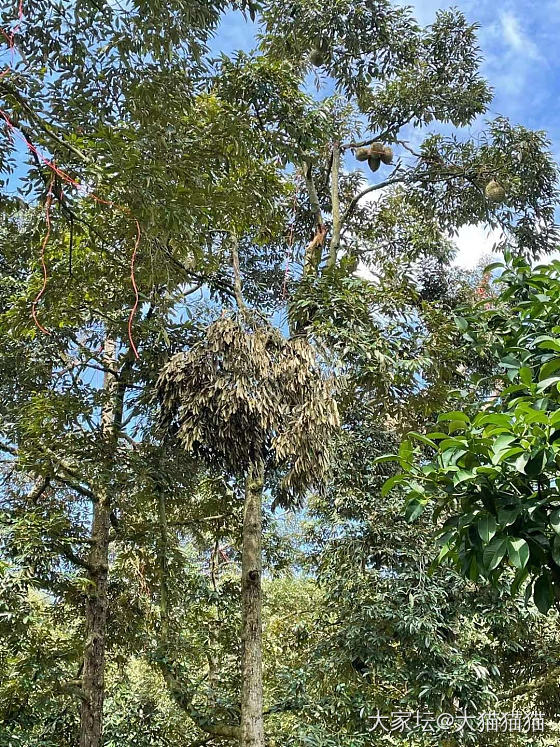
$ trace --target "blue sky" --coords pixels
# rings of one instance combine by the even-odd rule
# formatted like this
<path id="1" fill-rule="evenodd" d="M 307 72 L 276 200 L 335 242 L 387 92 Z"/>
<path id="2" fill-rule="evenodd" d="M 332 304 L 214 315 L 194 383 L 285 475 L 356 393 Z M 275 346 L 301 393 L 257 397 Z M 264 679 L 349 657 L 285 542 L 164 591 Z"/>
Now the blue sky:
<path id="1" fill-rule="evenodd" d="M 560 161 L 560 107 L 557 102 L 560 96 L 560 0 L 460 0 L 449 3 L 438 0 L 419 0 L 410 4 L 419 22 L 424 25 L 431 23 L 438 9 L 453 6 L 460 8 L 470 22 L 477 22 L 480 27 L 478 35 L 484 61 L 481 69 L 494 90 L 494 98 L 486 119 L 501 115 L 533 129 L 545 130 L 549 135 L 555 155 Z M 236 49 L 250 49 L 254 44 L 254 26 L 246 23 L 240 13 L 231 13 L 220 30 L 212 46 L 228 53 Z M 481 256 L 489 253 L 496 236 L 491 234 L 482 226 L 471 226 L 461 231 L 457 242 L 459 249 L 459 264 L 472 267 Z M 472 124 L 470 133 L 476 135 L 484 126 L 482 119 Z"/>
<path id="2" fill-rule="evenodd" d="M 555 107 L 556 99 L 560 92 L 560 57 L 558 50 L 560 35 L 560 0 L 542 0 L 535 2 L 524 0 L 485 0 L 481 1 L 461 0 L 447 4 L 438 0 L 419 0 L 411 5 L 419 22 L 425 25 L 431 23 L 437 10 L 452 5 L 460 8 L 471 22 L 480 24 L 479 39 L 484 59 L 483 72 L 494 88 L 495 96 L 489 115 L 502 114 L 530 127 L 549 131 L 556 151 L 560 154 L 560 107 Z M 220 29 L 213 46 L 227 53 L 237 49 L 250 49 L 254 44 L 254 25 L 245 22 L 240 13 L 230 13 Z"/>

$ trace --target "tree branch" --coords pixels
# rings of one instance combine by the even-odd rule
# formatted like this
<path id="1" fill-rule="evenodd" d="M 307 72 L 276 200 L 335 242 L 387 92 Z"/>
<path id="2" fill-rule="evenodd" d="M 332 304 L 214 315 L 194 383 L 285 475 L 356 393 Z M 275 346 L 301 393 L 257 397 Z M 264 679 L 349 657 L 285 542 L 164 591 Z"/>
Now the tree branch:
<path id="1" fill-rule="evenodd" d="M 246 308 L 242 293 L 242 287 L 240 269 L 238 247 L 238 237 L 232 234 L 230 238 L 231 244 L 231 256 L 234 279 L 234 289 L 237 306 L 239 311 L 245 312 Z"/>
<path id="2" fill-rule="evenodd" d="M 59 552 L 68 560 L 79 567 L 84 569 L 93 574 L 95 570 L 91 564 L 84 560 L 69 548 L 64 546 L 58 547 L 55 546 L 53 549 Z"/>
<path id="3" fill-rule="evenodd" d="M 537 692 L 545 687 L 552 685 L 558 686 L 558 681 L 560 678 L 560 666 L 557 666 L 549 671 L 544 677 L 536 678 L 528 682 L 522 684 L 509 691 L 499 694 L 499 700 L 511 700 L 519 696 Z"/>
<path id="4" fill-rule="evenodd" d="M 334 142 L 332 149 L 331 189 L 332 219 L 332 234 L 329 251 L 329 256 L 328 267 L 335 267 L 338 250 L 340 243 L 341 224 L 340 211 L 339 186 L 340 154 L 340 142 Z"/>
<path id="5" fill-rule="evenodd" d="M 95 501 L 97 498 L 94 492 L 81 484 L 81 477 L 63 460 L 62 460 L 48 448 L 40 445 L 39 448 L 48 457 L 54 460 L 58 469 L 62 470 L 64 476 L 53 472 L 51 477 L 59 482 L 66 485 L 90 500 Z M 0 450 L 5 452 L 15 457 L 19 457 L 19 451 L 10 445 L 0 441 Z"/>
<path id="6" fill-rule="evenodd" d="M 179 682 L 168 664 L 160 658 L 157 662 L 163 677 L 169 689 L 170 695 L 178 706 L 188 715 L 198 728 L 210 735 L 234 740 L 239 740 L 241 735 L 240 726 L 237 724 L 231 724 L 215 723 L 199 712 L 192 707 L 193 691 L 189 691 Z"/>
<path id="7" fill-rule="evenodd" d="M 322 226 L 324 221 L 323 220 L 321 209 L 312 174 L 312 170 L 310 162 L 304 161 L 302 168 L 313 214 L 314 214 L 316 227 Z"/>
<path id="8" fill-rule="evenodd" d="M 41 130 L 57 143 L 70 151 L 86 164 L 91 164 L 91 159 L 74 146 L 63 139 L 53 132 L 52 126 L 43 120 L 24 99 L 19 92 L 4 82 L 0 86 L 5 92 L 13 97 L 27 113 L 32 121 L 34 121 Z"/>
<path id="9" fill-rule="evenodd" d="M 341 225 L 344 225 L 351 216 L 360 200 L 368 194 L 374 191 L 382 189 L 396 183 L 402 183 L 405 179 L 402 177 L 394 177 L 374 185 L 371 185 L 358 194 L 350 203 L 342 217 L 341 221 Z"/>

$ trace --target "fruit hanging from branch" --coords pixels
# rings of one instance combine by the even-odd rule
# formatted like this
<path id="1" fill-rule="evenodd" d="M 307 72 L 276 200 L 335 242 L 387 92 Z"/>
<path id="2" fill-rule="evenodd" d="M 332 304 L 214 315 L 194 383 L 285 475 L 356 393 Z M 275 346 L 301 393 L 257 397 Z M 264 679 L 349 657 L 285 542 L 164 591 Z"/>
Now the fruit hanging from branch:
<path id="1" fill-rule="evenodd" d="M 369 166 L 372 171 L 376 171 L 378 169 L 381 162 L 388 165 L 392 163 L 393 157 L 393 150 L 391 147 L 380 142 L 374 142 L 368 147 L 360 147 L 355 150 L 355 156 L 358 161 L 368 161 Z"/>
<path id="2" fill-rule="evenodd" d="M 492 181 L 488 182 L 485 188 L 485 196 L 489 201 L 498 203 L 504 201 L 506 194 L 504 187 L 500 183 L 495 180 L 490 180 Z"/>
<path id="3" fill-rule="evenodd" d="M 391 164 L 393 159 L 393 149 L 389 146 L 384 146 L 382 154 L 380 156 L 382 162 L 387 165 Z"/>
<path id="4" fill-rule="evenodd" d="M 378 156 L 380 159 L 385 153 L 385 147 L 386 147 L 383 143 L 379 142 L 373 142 L 370 146 L 370 155 L 374 156 Z"/>
<path id="5" fill-rule="evenodd" d="M 310 55 L 310 60 L 313 65 L 317 67 L 322 66 L 325 62 L 325 56 L 321 49 L 313 49 Z"/>

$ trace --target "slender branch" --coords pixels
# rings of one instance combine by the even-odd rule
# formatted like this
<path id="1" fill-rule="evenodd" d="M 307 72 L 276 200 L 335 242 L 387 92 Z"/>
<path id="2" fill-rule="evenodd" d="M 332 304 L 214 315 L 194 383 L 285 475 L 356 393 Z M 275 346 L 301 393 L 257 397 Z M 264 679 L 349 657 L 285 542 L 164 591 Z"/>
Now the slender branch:
<path id="1" fill-rule="evenodd" d="M 194 741 L 196 742 L 191 743 L 191 747 L 204 747 L 210 743 L 215 739 L 215 735 L 211 735 L 207 737 L 200 740 Z"/>
<path id="2" fill-rule="evenodd" d="M 304 256 L 303 269 L 304 275 L 309 274 L 312 270 L 316 273 L 322 257 L 322 248 L 326 235 L 326 230 L 318 197 L 312 174 L 312 170 L 310 162 L 305 161 L 303 164 L 303 172 L 311 207 L 315 220 L 315 234 L 313 238 L 305 248 Z"/>
<path id="3" fill-rule="evenodd" d="M 287 700 L 273 705 L 268 709 L 263 712 L 263 716 L 268 716 L 273 714 L 282 713 L 299 710 L 302 706 L 294 700 Z"/>
<path id="4" fill-rule="evenodd" d="M 327 164 L 323 186 L 323 189 L 327 187 L 332 167 L 333 163 L 333 151 L 331 148 L 331 150 Z"/>
<path id="5" fill-rule="evenodd" d="M 380 190 L 393 184 L 404 182 L 404 177 L 394 177 L 378 183 L 374 185 L 371 185 L 358 194 L 350 203 L 342 217 L 341 222 L 343 226 L 353 213 L 360 200 L 368 194 L 374 191 Z"/>
<path id="6" fill-rule="evenodd" d="M 163 660 L 158 660 L 160 670 L 169 689 L 170 695 L 178 706 L 188 715 L 198 728 L 210 735 L 223 738 L 239 740 L 241 735 L 240 725 L 235 724 L 226 724 L 213 722 L 204 715 L 192 707 L 193 691 L 188 691 L 177 679 L 169 666 Z"/>
<path id="7" fill-rule="evenodd" d="M 560 678 L 560 666 L 559 666 L 552 669 L 543 677 L 536 678 L 528 682 L 522 684 L 509 691 L 501 693 L 499 696 L 499 700 L 510 700 L 516 697 L 538 691 L 550 685 L 558 686 L 558 681 Z"/>
<path id="8" fill-rule="evenodd" d="M 154 486 L 157 497 L 158 525 L 159 525 L 158 562 L 160 578 L 160 606 L 161 628 L 161 639 L 165 648 L 167 645 L 169 630 L 168 595 L 168 566 L 167 562 L 168 558 L 168 529 L 165 496 L 163 489 L 156 477 Z"/>
<path id="9" fill-rule="evenodd" d="M 317 227 L 323 225 L 323 219 L 319 201 L 312 174 L 312 170 L 310 162 L 305 161 L 302 168 L 310 201 L 311 208 L 315 218 L 315 223 Z"/>
<path id="10" fill-rule="evenodd" d="M 0 450 L 1 450 L 13 456 L 17 456 L 19 455 L 18 450 L 13 447 L 12 447 L 5 443 L 0 441 Z"/>
<path id="11" fill-rule="evenodd" d="M 334 141 L 332 151 L 331 189 L 332 217 L 332 235 L 330 245 L 328 267 L 334 267 L 336 263 L 337 254 L 340 243 L 341 224 L 340 211 L 339 186 L 340 156 L 340 143 Z"/>
<path id="12" fill-rule="evenodd" d="M 88 488 L 82 485 L 80 476 L 64 461 L 55 455 L 51 450 L 43 446 L 38 447 L 50 458 L 55 460 L 57 468 L 63 471 L 63 475 L 53 473 L 51 478 L 66 485 L 90 500 L 95 501 L 96 497 L 95 493 Z M 19 457 L 19 451 L 10 445 L 0 441 L 0 450 L 5 452 L 15 457 Z"/>
<path id="13" fill-rule="evenodd" d="M 169 522 L 170 525 L 175 526 L 188 526 L 192 524 L 204 522 L 215 521 L 221 520 L 229 517 L 233 515 L 233 512 L 227 513 L 205 517 L 193 518 L 189 520 L 177 521 L 173 522 Z"/>
<path id="14" fill-rule="evenodd" d="M 169 246 L 163 246 L 163 250 L 174 265 L 185 273 L 189 277 L 200 283 L 201 286 L 206 284 L 220 292 L 225 294 L 231 297 L 235 295 L 230 284 L 227 280 L 214 276 L 206 276 L 193 270 L 175 257 Z"/>
<path id="15" fill-rule="evenodd" d="M 58 688 L 59 692 L 63 694 L 75 696 L 81 700 L 86 700 L 86 695 L 80 685 L 82 684 L 77 684 L 77 682 L 71 681 L 73 682 L 59 683 Z"/>
<path id="16" fill-rule="evenodd" d="M 342 150 L 351 149 L 368 146 L 377 141 L 383 141 L 387 138 L 392 136 L 413 119 L 414 115 L 411 116 L 379 133 L 369 139 L 358 142 L 353 142 L 345 144 L 341 146 Z"/>
<path id="17" fill-rule="evenodd" d="M 43 494 L 49 485 L 50 483 L 50 476 L 40 476 L 37 481 L 31 493 L 27 496 L 27 500 L 33 503 L 37 503 L 38 500 Z"/>
<path id="18" fill-rule="evenodd" d="M 70 151 L 86 164 L 91 164 L 91 159 L 74 146 L 63 139 L 53 132 L 52 126 L 40 117 L 25 100 L 19 92 L 4 82 L 0 86 L 4 91 L 15 99 L 27 113 L 32 121 L 34 121 L 41 130 L 57 143 Z"/>
<path id="19" fill-rule="evenodd" d="M 92 573 L 93 573 L 95 569 L 91 564 L 84 560 L 70 549 L 70 548 L 62 546 L 54 549 L 59 551 L 65 558 L 74 564 Z"/>
<path id="20" fill-rule="evenodd" d="M 236 235 L 232 234 L 230 239 L 231 243 L 231 256 L 234 279 L 234 290 L 236 302 L 239 310 L 244 312 L 246 309 L 245 303 L 243 298 L 239 259 L 238 248 L 239 243 Z"/>

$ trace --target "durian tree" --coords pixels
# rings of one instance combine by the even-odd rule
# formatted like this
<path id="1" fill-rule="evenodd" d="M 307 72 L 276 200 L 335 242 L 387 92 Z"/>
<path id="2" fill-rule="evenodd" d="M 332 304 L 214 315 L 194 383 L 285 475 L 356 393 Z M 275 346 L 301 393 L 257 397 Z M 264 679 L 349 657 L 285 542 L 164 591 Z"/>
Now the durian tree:
<path id="1" fill-rule="evenodd" d="M 351 406 L 359 400 L 379 417 L 406 423 L 411 397 L 421 403 L 415 418 L 441 404 L 457 375 L 434 361 L 458 362 L 450 308 L 458 301 L 447 282 L 429 291 L 417 271 L 431 262 L 445 279 L 457 227 L 482 222 L 500 227 L 514 251 L 535 255 L 554 245 L 555 172 L 545 136 L 497 119 L 474 141 L 460 130 L 484 114 L 491 93 L 480 75 L 475 29 L 459 12 L 439 12 L 432 26 L 420 28 L 408 9 L 386 2 L 340 0 L 248 3 L 145 3 L 126 6 L 76 2 L 64 6 L 46 1 L 23 6 L 23 22 L 17 26 L 18 7 L 2 8 L 2 25 L 15 31 L 1 85 L 4 136 L 0 141 L 3 176 L 0 325 L 4 342 L 1 360 L 1 448 L 7 461 L 6 555 L 15 568 L 31 569 L 31 584 L 72 604 L 78 619 L 68 671 L 55 668 L 57 682 L 73 668 L 72 689 L 52 698 L 74 698 L 80 713 L 79 747 L 97 747 L 101 743 L 107 645 L 119 635 L 109 624 L 118 617 L 135 647 L 142 635 L 126 616 L 127 596 L 110 585 L 128 585 L 125 558 L 149 558 L 160 616 L 155 657 L 161 657 L 180 584 L 168 583 L 183 538 L 172 525 L 202 513 L 231 513 L 232 499 L 225 475 L 249 479 L 246 502 L 252 508 L 258 541 L 260 474 L 265 467 L 268 496 L 293 502 L 314 486 L 309 471 L 328 444 L 316 442 L 331 426 L 317 417 L 324 378 L 339 373 L 337 400 L 344 429 L 352 430 Z M 230 326 L 245 368 L 207 372 L 206 386 L 219 385 L 191 424 L 180 400 L 201 405 L 191 380 L 212 335 Z M 188 454 L 157 427 L 156 380 L 169 361 L 189 363 L 175 403 Z M 251 17 L 260 31 L 253 52 L 217 56 L 208 41 L 232 8 Z M 252 700 L 252 744 L 263 744 L 258 661 L 243 687 Z M 222 388 L 235 376 L 255 378 L 234 407 Z M 211 500 L 204 492 L 212 453 L 221 467 Z M 182 698 L 185 713 L 211 733 L 212 719 L 194 712 L 192 696 Z M 225 440 L 216 439 L 220 428 L 238 450 L 236 461 L 223 461 Z M 259 585 L 245 595 L 246 614 L 258 612 Z M 312 88 L 312 71 L 335 87 L 332 96 Z M 270 340 L 258 361 L 248 354 L 255 340 Z M 355 274 L 358 262 L 374 268 L 375 283 Z M 216 362 L 228 361 L 231 341 L 212 353 Z M 238 721 L 217 736 L 239 738 Z M 254 382 L 261 381 L 271 400 L 262 402 Z M 366 161 L 375 182 L 353 167 Z M 231 263 L 231 237 L 238 245 L 239 262 Z M 306 403 L 314 406 L 298 420 L 295 412 Z M 249 570 L 258 571 L 258 545 Z M 335 413 L 327 397 L 324 414 Z"/>
<path id="2" fill-rule="evenodd" d="M 324 379 L 312 348 L 302 336 L 287 341 L 277 330 L 242 307 L 236 316 L 220 318 L 208 328 L 205 338 L 187 352 L 175 354 L 165 366 L 158 380 L 158 389 L 164 420 L 169 422 L 182 446 L 213 466 L 222 465 L 226 475 L 244 479 L 244 502 L 241 565 L 242 682 L 239 742 L 245 747 L 264 744 L 262 665 L 262 493 L 273 474 L 276 481 L 273 487 L 281 504 L 294 506 L 313 485 L 320 486 L 326 477 L 331 436 L 338 425 L 338 414 L 331 383 Z"/>

